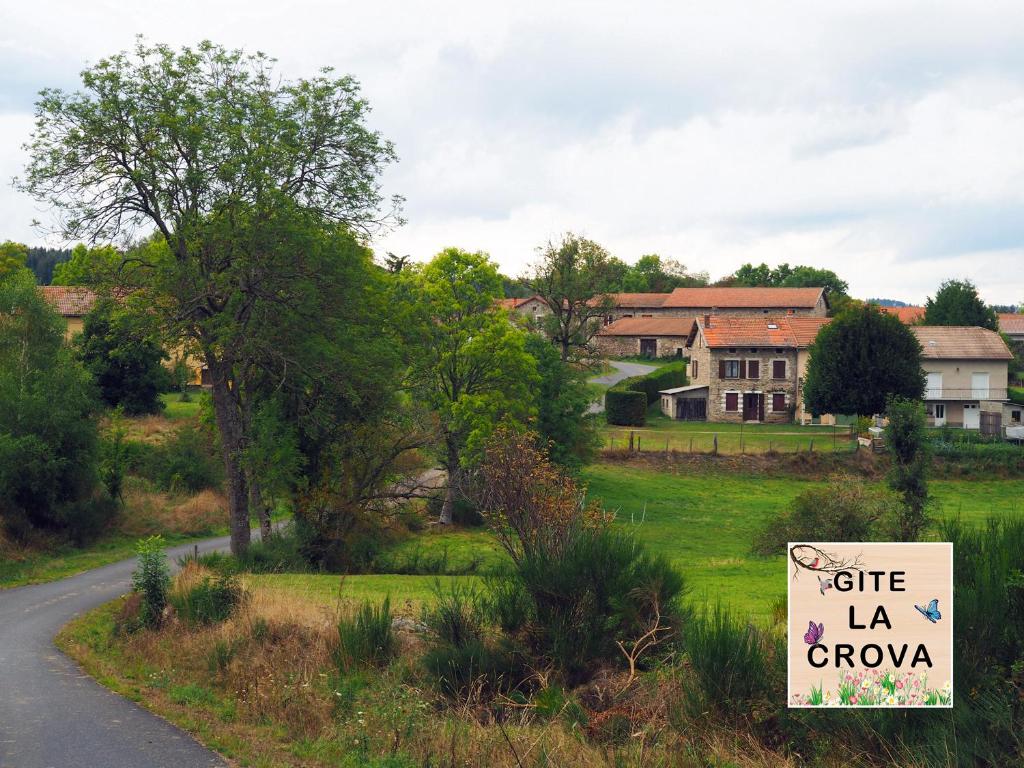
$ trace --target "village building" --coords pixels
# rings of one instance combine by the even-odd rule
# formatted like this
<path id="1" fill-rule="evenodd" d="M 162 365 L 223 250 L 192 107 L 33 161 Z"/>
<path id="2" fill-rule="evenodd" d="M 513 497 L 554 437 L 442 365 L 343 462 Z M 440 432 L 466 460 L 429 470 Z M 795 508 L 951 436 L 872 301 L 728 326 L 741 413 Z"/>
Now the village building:
<path id="1" fill-rule="evenodd" d="M 661 391 L 661 410 L 671 418 L 720 422 L 756 422 L 779 423 L 810 419 L 803 406 L 802 385 L 807 363 L 807 351 L 822 326 L 830 321 L 825 317 L 803 316 L 726 316 L 705 314 L 691 322 L 686 344 L 689 361 L 689 386 Z"/>
<path id="2" fill-rule="evenodd" d="M 594 341 L 598 352 L 605 357 L 620 357 L 637 356 L 653 358 L 664 357 L 683 357 L 685 353 L 686 343 L 693 319 L 665 317 L 624 317 L 602 328 L 595 337 Z"/>
<path id="3" fill-rule="evenodd" d="M 945 426 L 979 429 L 992 434 L 999 434 L 1001 424 L 1013 422 L 1013 408 L 1007 400 L 1008 367 L 1012 354 L 998 333 L 979 327 L 941 326 L 911 326 L 922 347 L 922 364 L 926 376 L 925 403 L 929 426 Z M 1020 418 L 1019 407 L 1016 416 Z"/>
<path id="4" fill-rule="evenodd" d="M 751 287 L 697 287 L 693 288 L 676 288 L 661 304 L 661 314 L 673 316 L 694 318 L 706 315 L 725 316 L 794 316 L 827 317 L 829 307 L 825 289 L 819 287 L 801 288 Z"/>
<path id="5" fill-rule="evenodd" d="M 999 330 L 1007 336 L 1012 342 L 1024 344 L 1024 314 L 1000 313 L 998 317 Z"/>
<path id="6" fill-rule="evenodd" d="M 550 314 L 550 309 L 544 300 L 538 294 L 533 296 L 516 298 L 507 298 L 499 299 L 497 303 L 499 307 L 503 308 L 515 316 L 531 320 L 537 320 L 543 316 Z"/>
<path id="7" fill-rule="evenodd" d="M 881 306 L 878 309 L 884 314 L 888 314 L 896 316 L 899 320 L 905 324 L 910 325 L 923 322 L 926 310 L 925 307 L 917 306 L 903 306 L 899 307 Z"/>
<path id="8" fill-rule="evenodd" d="M 612 305 L 604 315 L 604 324 L 608 325 L 622 318 L 647 317 L 653 317 L 665 314 L 662 306 L 664 302 L 671 294 L 667 293 L 614 293 L 596 297 L 593 301 L 597 303 L 606 297 L 610 300 Z"/>
<path id="9" fill-rule="evenodd" d="M 38 286 L 39 292 L 51 307 L 57 311 L 65 321 L 65 338 L 68 340 L 82 332 L 84 325 L 84 316 L 94 307 L 97 298 L 95 292 L 88 288 L 79 286 L 48 286 Z"/>

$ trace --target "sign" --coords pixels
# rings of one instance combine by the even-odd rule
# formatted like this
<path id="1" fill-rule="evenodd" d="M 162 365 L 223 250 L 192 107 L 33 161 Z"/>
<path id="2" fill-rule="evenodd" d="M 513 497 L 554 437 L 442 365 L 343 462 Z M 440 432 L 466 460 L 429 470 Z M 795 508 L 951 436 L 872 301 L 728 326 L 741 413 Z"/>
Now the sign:
<path id="1" fill-rule="evenodd" d="M 951 707 L 953 674 L 952 655 L 952 543 L 852 543 L 800 542 L 788 544 L 788 703 L 790 707 L 844 706 L 891 707 Z"/>

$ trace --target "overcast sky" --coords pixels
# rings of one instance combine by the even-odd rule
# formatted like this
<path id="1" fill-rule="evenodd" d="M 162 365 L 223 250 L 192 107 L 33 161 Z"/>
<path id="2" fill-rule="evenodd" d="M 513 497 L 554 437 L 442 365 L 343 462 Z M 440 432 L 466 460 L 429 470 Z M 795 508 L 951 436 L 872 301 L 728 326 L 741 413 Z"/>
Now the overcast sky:
<path id="1" fill-rule="evenodd" d="M 176 45 L 208 40 L 276 55 L 284 77 L 302 77 L 327 64 L 357 77 L 373 107 L 371 124 L 395 142 L 401 161 L 385 174 L 386 191 L 406 196 L 406 225 L 378 240 L 374 247 L 424 259 L 448 245 L 489 252 L 508 274 L 519 274 L 535 257 L 535 247 L 567 230 L 585 233 L 628 262 L 652 251 L 721 277 L 745 261 L 810 264 L 833 269 L 850 283 L 853 295 L 923 301 L 945 277 L 971 277 L 991 303 L 1024 302 L 1024 8 L 1016 2 L 739 2 L 536 3 L 290 2 L 255 0 L 151 3 L 104 0 L 5 2 L 0 9 L 0 238 L 44 243 L 29 223 L 50 215 L 7 183 L 22 170 L 36 91 L 47 86 L 75 88 L 83 65 L 132 45 L 135 34 Z"/>

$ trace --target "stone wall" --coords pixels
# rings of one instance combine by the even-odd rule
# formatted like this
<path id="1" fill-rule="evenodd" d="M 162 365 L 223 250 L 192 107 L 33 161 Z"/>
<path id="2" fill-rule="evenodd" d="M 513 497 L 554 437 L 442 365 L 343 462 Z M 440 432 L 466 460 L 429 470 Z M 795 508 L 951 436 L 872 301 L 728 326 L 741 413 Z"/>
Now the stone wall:
<path id="1" fill-rule="evenodd" d="M 764 396 L 763 419 L 764 423 L 787 423 L 792 421 L 791 408 L 796 405 L 797 391 L 797 355 L 795 349 L 784 349 L 781 353 L 771 349 L 759 349 L 752 353 L 749 348 L 741 348 L 732 354 L 725 349 L 709 349 L 708 362 L 709 392 L 708 421 L 740 423 L 743 419 L 743 394 L 756 393 Z M 745 378 L 725 379 L 719 378 L 719 364 L 720 360 L 743 360 L 747 369 Z M 772 378 L 772 362 L 776 360 L 786 360 L 786 379 L 776 379 Z M 726 394 L 732 392 L 737 393 L 737 411 L 726 411 Z M 785 395 L 785 407 L 777 411 L 773 409 L 773 396 L 777 392 Z M 749 378 L 749 361 L 758 360 L 758 374 L 756 378 Z"/>
<path id="2" fill-rule="evenodd" d="M 661 357 L 675 356 L 680 349 L 684 357 L 686 353 L 686 336 L 663 336 L 659 337 L 639 336 L 607 336 L 599 335 L 595 337 L 595 342 L 598 352 L 605 357 L 615 357 L 640 356 L 640 339 L 656 338 L 657 351 L 656 356 Z"/>

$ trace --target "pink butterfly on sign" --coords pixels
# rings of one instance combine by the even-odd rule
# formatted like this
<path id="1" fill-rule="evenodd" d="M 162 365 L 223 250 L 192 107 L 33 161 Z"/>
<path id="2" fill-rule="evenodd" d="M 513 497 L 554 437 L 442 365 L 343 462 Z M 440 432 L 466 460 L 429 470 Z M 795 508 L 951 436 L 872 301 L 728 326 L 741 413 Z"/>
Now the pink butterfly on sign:
<path id="1" fill-rule="evenodd" d="M 809 621 L 809 630 L 804 634 L 804 641 L 809 645 L 814 645 L 819 644 L 823 636 L 824 628 L 823 623 L 816 624 L 812 621 Z"/>

